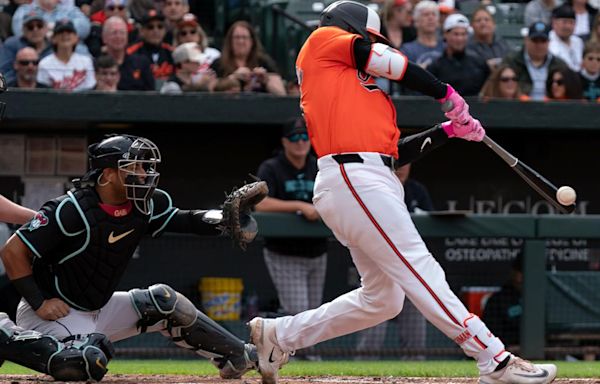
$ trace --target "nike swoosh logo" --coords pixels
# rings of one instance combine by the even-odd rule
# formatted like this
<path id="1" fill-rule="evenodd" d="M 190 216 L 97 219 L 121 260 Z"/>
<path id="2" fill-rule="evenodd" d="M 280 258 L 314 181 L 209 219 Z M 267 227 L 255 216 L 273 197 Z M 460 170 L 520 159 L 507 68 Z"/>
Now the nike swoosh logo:
<path id="1" fill-rule="evenodd" d="M 133 232 L 134 232 L 135 229 L 131 229 L 131 230 L 116 236 L 114 236 L 114 232 L 111 231 L 110 235 L 109 233 L 108 242 L 110 244 L 112 244 L 120 240 L 128 235 Z"/>
<path id="2" fill-rule="evenodd" d="M 427 137 L 423 142 L 420 149 L 420 152 L 423 152 L 423 150 L 425 147 L 427 145 L 432 143 L 432 141 L 430 137 Z"/>
<path id="3" fill-rule="evenodd" d="M 268 358 L 269 363 L 273 363 L 274 361 L 272 357 L 273 357 L 274 348 L 273 348 L 269 356 L 269 360 Z"/>
<path id="4" fill-rule="evenodd" d="M 165 292 L 165 298 L 170 298 L 171 296 L 171 295 L 167 289 L 165 288 L 163 288 Z"/>
<path id="5" fill-rule="evenodd" d="M 521 374 L 515 373 L 515 375 L 527 378 L 543 378 L 548 376 L 549 374 L 547 370 L 542 369 L 542 372 L 538 374 L 530 375 Z"/>
<path id="6" fill-rule="evenodd" d="M 390 75 L 392 74 L 391 67 L 391 58 L 388 62 L 388 67 L 387 74 Z"/>
<path id="7" fill-rule="evenodd" d="M 97 358 L 96 362 L 94 363 L 98 366 L 104 370 L 106 370 L 106 367 L 100 362 L 100 358 Z"/>

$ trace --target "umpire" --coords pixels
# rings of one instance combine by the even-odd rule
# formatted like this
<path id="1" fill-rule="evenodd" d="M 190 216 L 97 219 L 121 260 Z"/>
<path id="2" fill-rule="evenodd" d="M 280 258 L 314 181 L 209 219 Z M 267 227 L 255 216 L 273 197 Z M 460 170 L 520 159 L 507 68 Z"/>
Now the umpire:
<path id="1" fill-rule="evenodd" d="M 155 144 L 145 138 L 121 135 L 110 137 L 89 147 L 90 169 L 82 179 L 75 181 L 75 188 L 66 194 L 48 202 L 10 238 L 1 254 L 9 278 L 23 297 L 17 309 L 17 326 L 0 313 L 0 363 L 5 359 L 51 375 L 58 380 L 100 380 L 104 375 L 113 352 L 111 343 L 145 332 L 161 332 L 182 347 L 194 350 L 217 365 L 223 378 L 238 378 L 255 367 L 256 357 L 255 347 L 240 340 L 196 309 L 188 299 L 165 284 L 155 284 L 146 289 L 134 289 L 127 292 L 114 292 L 130 259 L 143 236 L 149 233 L 154 239 L 166 231 L 205 235 L 218 234 L 217 225 L 223 225 L 223 212 L 219 210 L 180 210 L 172 205 L 170 196 L 164 191 L 156 189 L 160 175 L 156 169 L 162 158 Z M 251 241 L 256 234 L 255 221 L 246 217 L 244 221 L 254 225 L 253 232 L 243 238 Z M 28 337 L 22 337 L 24 330 L 35 331 Z M 55 358 L 56 354 L 66 353 L 65 358 Z"/>

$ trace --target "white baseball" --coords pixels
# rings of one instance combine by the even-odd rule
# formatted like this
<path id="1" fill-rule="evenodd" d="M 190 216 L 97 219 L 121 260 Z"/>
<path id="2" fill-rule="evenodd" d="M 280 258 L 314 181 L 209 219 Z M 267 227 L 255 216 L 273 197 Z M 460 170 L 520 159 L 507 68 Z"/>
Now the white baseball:
<path id="1" fill-rule="evenodd" d="M 574 189 L 572 187 L 568 186 L 562 186 L 557 190 L 556 195 L 556 197 L 559 203 L 566 206 L 574 204 L 576 200 L 576 193 Z"/>

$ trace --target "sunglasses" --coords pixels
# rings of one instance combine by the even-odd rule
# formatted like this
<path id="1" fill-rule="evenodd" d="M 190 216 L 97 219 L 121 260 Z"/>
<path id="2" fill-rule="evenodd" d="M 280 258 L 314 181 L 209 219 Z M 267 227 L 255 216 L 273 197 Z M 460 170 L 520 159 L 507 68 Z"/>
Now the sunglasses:
<path id="1" fill-rule="evenodd" d="M 295 133 L 297 134 L 293 134 L 286 137 L 290 142 L 295 143 L 299 141 L 308 141 L 309 139 L 308 134 L 306 133 Z"/>
<path id="2" fill-rule="evenodd" d="M 593 56 L 586 56 L 585 59 L 587 60 L 600 62 L 600 56 L 595 57 Z"/>
<path id="3" fill-rule="evenodd" d="M 22 66 L 26 66 L 30 65 L 37 66 L 39 62 L 39 60 L 17 60 L 18 64 Z"/>
<path id="4" fill-rule="evenodd" d="M 43 29 L 44 25 L 43 23 L 31 23 L 24 26 L 28 31 L 32 31 L 36 29 Z"/>
<path id="5" fill-rule="evenodd" d="M 120 11 L 122 11 L 126 8 L 122 5 L 114 6 L 115 5 L 110 5 L 106 7 L 107 10 L 112 12 L 113 11 L 117 10 Z"/>
<path id="6" fill-rule="evenodd" d="M 501 77 L 499 78 L 500 82 L 505 82 L 503 83 L 512 82 L 517 82 L 517 80 L 518 80 L 516 76 L 511 76 L 513 77 Z"/>
<path id="7" fill-rule="evenodd" d="M 552 84 L 555 84 L 560 86 L 564 85 L 564 83 L 563 79 L 555 79 L 557 80 L 552 80 Z"/>
<path id="8" fill-rule="evenodd" d="M 145 26 L 146 29 L 151 30 L 161 30 L 165 28 L 163 24 L 153 24 Z"/>
<path id="9" fill-rule="evenodd" d="M 187 36 L 188 34 L 191 35 L 196 35 L 197 33 L 197 31 L 195 30 L 191 30 L 187 31 L 183 30 L 184 31 L 180 31 L 179 34 L 181 36 Z"/>

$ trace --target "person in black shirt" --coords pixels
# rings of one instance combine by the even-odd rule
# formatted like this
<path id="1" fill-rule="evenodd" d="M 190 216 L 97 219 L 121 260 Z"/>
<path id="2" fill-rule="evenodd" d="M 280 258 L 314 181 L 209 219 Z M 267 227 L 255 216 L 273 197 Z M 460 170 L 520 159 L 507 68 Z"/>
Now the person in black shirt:
<path id="1" fill-rule="evenodd" d="M 265 161 L 259 167 L 257 176 L 269 185 L 269 196 L 256 206 L 256 211 L 275 212 L 285 212 L 301 215 L 310 222 L 321 219 L 312 203 L 314 182 L 317 171 L 316 158 L 310 154 L 310 142 L 303 118 L 298 118 L 284 127 L 282 141 L 283 151 L 276 156 Z M 265 238 L 264 259 L 278 294 L 281 310 L 287 314 L 293 314 L 320 306 L 322 299 L 327 259 L 327 240 L 323 238 Z"/>
<path id="2" fill-rule="evenodd" d="M 458 14 L 452 14 L 445 19 L 444 26 L 444 37 L 446 42 L 446 46 L 441 56 L 433 61 L 427 68 L 430 72 L 440 80 L 453 86 L 455 90 L 464 96 L 474 96 L 478 94 L 490 73 L 490 68 L 484 60 L 467 50 L 468 31 L 470 26 L 468 19 L 464 15 Z"/>
<path id="3" fill-rule="evenodd" d="M 518 345 L 520 340 L 520 323 L 523 310 L 522 305 L 522 285 L 523 281 L 522 262 L 522 257 L 518 256 L 513 262 L 508 282 L 502 287 L 500 291 L 492 295 L 488 300 L 484 308 L 482 320 L 485 321 L 491 331 L 503 340 L 508 345 Z"/>
<path id="4" fill-rule="evenodd" d="M 411 169 L 411 162 L 395 169 L 395 174 L 403 185 L 405 194 L 404 199 L 406 205 L 409 212 L 414 213 L 419 211 L 433 211 L 434 209 L 430 195 L 425 185 L 409 177 Z"/>
<path id="5" fill-rule="evenodd" d="M 155 284 L 145 289 L 133 289 L 126 292 L 116 290 L 127 265 L 145 234 L 156 238 L 166 231 L 204 235 L 218 235 L 223 213 L 219 210 L 181 210 L 173 206 L 169 194 L 157 188 L 160 173 L 156 170 L 162 158 L 155 144 L 148 139 L 126 135 L 109 137 L 89 147 L 90 169 L 83 178 L 74 181 L 75 187 L 64 195 L 49 201 L 10 238 L 0 254 L 9 278 L 23 298 L 17 310 L 17 326 L 0 312 L 0 362 L 5 359 L 51 375 L 59 381 L 101 380 L 106 372 L 106 366 L 113 354 L 112 342 L 132 337 L 145 332 L 160 332 L 174 341 L 178 346 L 196 351 L 199 355 L 212 358 L 222 378 L 238 378 L 257 365 L 256 348 L 236 337 L 195 308 L 189 299 L 165 284 Z M 68 358 L 53 357 L 64 349 L 62 343 L 67 343 L 72 349 Z M 34 332 L 30 338 L 19 337 L 26 329 Z"/>

